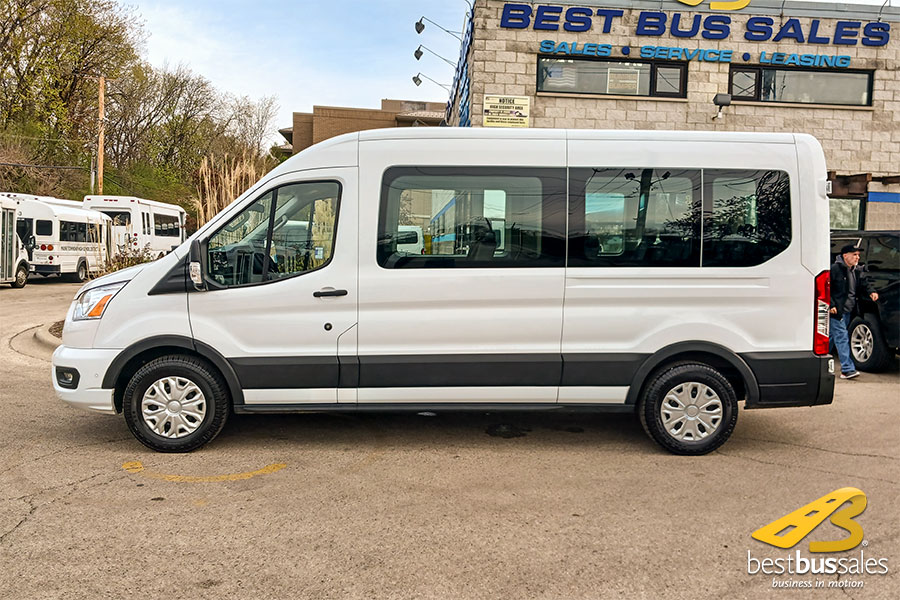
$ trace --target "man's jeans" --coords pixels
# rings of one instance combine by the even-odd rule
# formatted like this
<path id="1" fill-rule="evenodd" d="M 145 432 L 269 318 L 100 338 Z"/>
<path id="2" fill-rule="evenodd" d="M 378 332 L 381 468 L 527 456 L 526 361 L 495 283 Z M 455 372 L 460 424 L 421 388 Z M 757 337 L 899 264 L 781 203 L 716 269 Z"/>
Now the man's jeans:
<path id="1" fill-rule="evenodd" d="M 855 371 L 856 367 L 852 359 L 850 348 L 848 328 L 850 323 L 851 318 L 850 314 L 846 313 L 839 319 L 834 317 L 830 317 L 830 331 L 832 343 L 836 348 L 840 363 L 842 373 L 849 373 Z"/>

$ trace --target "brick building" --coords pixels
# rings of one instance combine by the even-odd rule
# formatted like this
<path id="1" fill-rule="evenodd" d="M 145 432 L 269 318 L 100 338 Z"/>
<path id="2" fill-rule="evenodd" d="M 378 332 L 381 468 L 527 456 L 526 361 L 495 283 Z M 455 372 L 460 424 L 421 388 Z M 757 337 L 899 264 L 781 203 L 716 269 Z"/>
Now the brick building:
<path id="1" fill-rule="evenodd" d="M 475 0 L 474 16 L 469 20 L 446 113 L 447 123 L 458 126 L 511 125 L 537 127 L 621 129 L 669 129 L 806 132 L 815 135 L 824 147 L 832 186 L 832 228 L 900 229 L 900 8 L 768 0 L 703 1 L 698 7 L 693 0 L 589 0 L 575 4 Z M 731 102 L 717 119 L 716 94 L 731 94 Z M 516 110 L 497 112 L 504 102 Z"/>
<path id="2" fill-rule="evenodd" d="M 373 109 L 321 106 L 314 106 L 312 113 L 293 112 L 293 126 L 279 131 L 292 147 L 291 151 L 295 154 L 316 143 L 346 133 L 381 128 L 419 126 L 437 126 L 443 121 L 445 107 L 444 103 L 382 99 L 381 109 Z"/>

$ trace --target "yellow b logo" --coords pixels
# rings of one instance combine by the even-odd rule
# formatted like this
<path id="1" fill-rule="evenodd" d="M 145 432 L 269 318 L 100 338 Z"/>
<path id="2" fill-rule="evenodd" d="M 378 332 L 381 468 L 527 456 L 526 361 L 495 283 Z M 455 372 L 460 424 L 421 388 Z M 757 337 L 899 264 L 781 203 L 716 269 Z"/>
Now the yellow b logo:
<path id="1" fill-rule="evenodd" d="M 853 549 L 863 541 L 863 529 L 852 519 L 864 511 L 867 505 L 866 495 L 858 488 L 846 487 L 834 491 L 788 514 L 757 530 L 752 534 L 752 538 L 780 548 L 791 548 L 799 542 L 830 516 L 832 524 L 845 530 L 850 533 L 849 537 L 839 540 L 824 542 L 810 542 L 809 552 L 839 552 Z M 842 509 L 842 505 L 849 501 L 850 505 Z"/>
<path id="2" fill-rule="evenodd" d="M 719 1 L 715 1 L 710 2 L 710 8 L 713 10 L 721 10 L 726 11 L 741 10 L 750 4 L 750 0 L 739 0 Z M 677 0 L 682 3 L 691 6 L 696 6 L 702 3 L 703 0 Z"/>

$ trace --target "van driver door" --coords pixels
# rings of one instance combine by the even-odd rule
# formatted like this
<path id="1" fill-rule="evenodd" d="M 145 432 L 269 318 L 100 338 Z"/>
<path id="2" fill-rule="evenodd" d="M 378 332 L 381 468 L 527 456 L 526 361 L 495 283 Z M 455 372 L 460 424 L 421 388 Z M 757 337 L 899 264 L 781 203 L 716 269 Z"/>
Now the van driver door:
<path id="1" fill-rule="evenodd" d="M 357 310 L 356 167 L 291 174 L 278 178 L 252 198 L 202 242 L 206 262 L 204 274 L 208 291 L 188 294 L 190 320 L 195 340 L 215 348 L 231 365 L 243 389 L 245 405 L 336 404 L 340 379 L 339 344 L 343 340 L 344 352 L 355 355 L 355 329 Z"/>

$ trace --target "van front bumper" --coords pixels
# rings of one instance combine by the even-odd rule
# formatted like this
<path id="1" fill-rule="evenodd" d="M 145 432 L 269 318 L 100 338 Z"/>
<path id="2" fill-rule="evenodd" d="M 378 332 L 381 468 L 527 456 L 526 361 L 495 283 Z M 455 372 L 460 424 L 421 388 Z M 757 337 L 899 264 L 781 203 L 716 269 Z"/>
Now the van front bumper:
<path id="1" fill-rule="evenodd" d="M 103 377 L 111 363 L 121 350 L 71 348 L 59 345 L 52 357 L 51 377 L 54 389 L 58 397 L 67 403 L 80 409 L 107 414 L 116 414 L 113 395 L 115 390 L 101 388 Z"/>
<path id="2" fill-rule="evenodd" d="M 835 360 L 831 355 L 818 356 L 810 352 L 765 352 L 761 353 L 749 353 L 741 355 L 756 377 L 759 389 L 759 399 L 753 403 L 748 402 L 744 408 L 789 407 L 831 404 L 833 400 L 835 380 L 834 368 Z"/>

